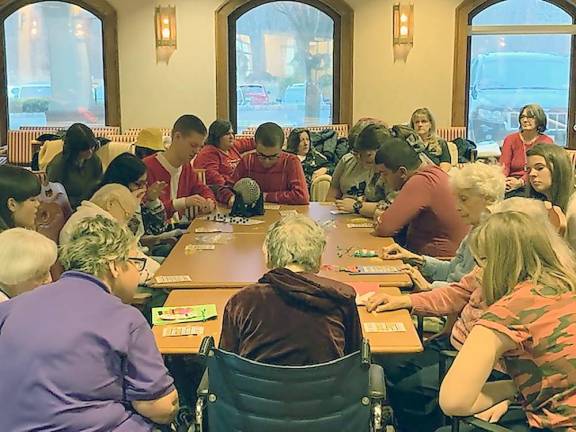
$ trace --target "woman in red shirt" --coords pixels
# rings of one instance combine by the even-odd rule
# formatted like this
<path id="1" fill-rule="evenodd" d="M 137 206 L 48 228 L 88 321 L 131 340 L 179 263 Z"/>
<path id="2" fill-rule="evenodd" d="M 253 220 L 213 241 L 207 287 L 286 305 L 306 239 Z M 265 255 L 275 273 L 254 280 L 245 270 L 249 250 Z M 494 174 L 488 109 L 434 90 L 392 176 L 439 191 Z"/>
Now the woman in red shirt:
<path id="1" fill-rule="evenodd" d="M 553 143 L 553 139 L 544 134 L 547 124 L 546 114 L 540 105 L 536 104 L 531 104 L 523 107 L 520 112 L 519 117 L 520 131 L 506 136 L 503 143 L 500 161 L 504 168 L 504 173 L 507 178 L 506 185 L 507 197 L 524 195 L 524 188 L 528 181 L 526 168 L 527 160 L 526 155 L 526 151 L 539 143 Z"/>
<path id="2" fill-rule="evenodd" d="M 216 120 L 210 125 L 206 142 L 207 145 L 203 147 L 196 157 L 193 164 L 194 168 L 201 169 L 205 169 L 206 182 L 209 186 L 214 185 L 223 186 L 231 181 L 232 175 L 241 158 L 242 153 L 255 149 L 254 139 L 237 141 L 231 124 L 228 120 Z"/>

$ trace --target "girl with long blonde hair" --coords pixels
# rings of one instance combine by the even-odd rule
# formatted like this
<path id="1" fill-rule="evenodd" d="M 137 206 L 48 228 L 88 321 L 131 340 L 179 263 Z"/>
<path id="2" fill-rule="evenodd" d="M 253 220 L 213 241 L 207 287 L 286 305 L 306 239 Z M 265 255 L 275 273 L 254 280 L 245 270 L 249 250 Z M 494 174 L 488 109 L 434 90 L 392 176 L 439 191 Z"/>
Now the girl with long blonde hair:
<path id="1" fill-rule="evenodd" d="M 525 426 L 527 430 L 573 430 L 576 426 L 576 346 L 573 342 L 576 336 L 576 263 L 569 247 L 548 224 L 537 223 L 535 219 L 519 212 L 492 214 L 471 236 L 470 247 L 482 272 L 482 293 L 489 308 L 472 330 L 445 379 L 440 390 L 440 405 L 447 415 L 465 416 L 480 413 L 480 417 L 507 426 Z M 487 383 L 486 379 L 495 364 L 501 357 L 504 361 L 507 371 L 513 380 Z M 526 418 L 509 422 L 510 416 L 505 416 L 510 401 L 517 398 L 521 401 Z"/>

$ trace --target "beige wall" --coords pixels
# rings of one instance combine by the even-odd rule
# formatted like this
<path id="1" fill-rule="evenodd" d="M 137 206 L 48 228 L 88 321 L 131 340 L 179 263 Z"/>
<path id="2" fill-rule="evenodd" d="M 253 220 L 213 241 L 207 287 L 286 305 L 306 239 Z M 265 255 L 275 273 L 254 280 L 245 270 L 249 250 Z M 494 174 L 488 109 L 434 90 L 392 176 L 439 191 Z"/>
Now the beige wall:
<path id="1" fill-rule="evenodd" d="M 390 123 L 405 122 L 416 107 L 427 106 L 436 114 L 438 126 L 449 126 L 451 109 L 454 27 L 454 10 L 461 0 L 411 0 L 415 7 L 415 41 L 406 63 L 394 62 L 391 39 L 391 15 L 393 0 L 347 0 L 355 10 L 354 77 L 354 119 L 368 116 L 381 118 Z M 173 0 L 167 3 L 176 5 L 178 25 L 178 48 L 168 65 L 155 63 L 153 16 L 155 0 L 108 0 L 117 8 L 119 21 L 119 48 L 123 127 L 170 126 L 177 116 L 185 112 L 198 114 L 208 123 L 214 119 L 216 111 L 215 98 L 215 59 L 214 12 L 221 0 Z"/>

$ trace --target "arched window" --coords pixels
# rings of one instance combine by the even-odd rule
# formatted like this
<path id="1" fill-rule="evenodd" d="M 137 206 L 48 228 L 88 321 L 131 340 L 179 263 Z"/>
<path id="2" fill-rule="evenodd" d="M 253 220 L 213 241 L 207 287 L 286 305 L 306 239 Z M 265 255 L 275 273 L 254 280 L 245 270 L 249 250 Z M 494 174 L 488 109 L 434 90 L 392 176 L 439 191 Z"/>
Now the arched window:
<path id="1" fill-rule="evenodd" d="M 301 0 L 297 1 L 231 0 L 220 8 L 217 14 L 218 49 L 217 60 L 217 113 L 219 118 L 229 118 L 238 132 L 266 121 L 274 121 L 284 126 L 319 125 L 351 121 L 352 73 L 352 10 L 343 0 Z"/>
<path id="2" fill-rule="evenodd" d="M 13 130 L 25 126 L 44 126 L 65 127 L 77 121 L 92 125 L 119 125 L 118 66 L 116 32 L 116 12 L 105 0 L 61 1 L 39 1 L 14 0 L 3 2 L 0 11 L 0 38 L 4 67 L 0 67 L 0 80 L 5 91 L 0 91 L 0 109 L 3 137 L 7 129 Z"/>
<path id="3" fill-rule="evenodd" d="M 560 145 L 576 144 L 573 138 L 574 112 L 573 107 L 575 86 L 571 77 L 573 61 L 576 7 L 571 1 L 559 0 L 469 0 L 463 2 L 457 10 L 457 40 L 455 66 L 453 112 L 453 125 L 467 124 L 469 137 L 482 147 L 499 145 L 505 136 L 519 129 L 518 117 L 521 107 L 530 103 L 539 103 L 544 109 L 548 118 L 548 134 Z"/>

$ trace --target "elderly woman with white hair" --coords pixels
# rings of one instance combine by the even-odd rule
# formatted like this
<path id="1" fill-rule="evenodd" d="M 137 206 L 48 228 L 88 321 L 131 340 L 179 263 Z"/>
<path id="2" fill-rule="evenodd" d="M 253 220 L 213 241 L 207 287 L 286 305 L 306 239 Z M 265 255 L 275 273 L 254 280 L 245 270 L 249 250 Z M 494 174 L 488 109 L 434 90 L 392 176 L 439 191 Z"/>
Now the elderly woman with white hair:
<path id="1" fill-rule="evenodd" d="M 82 201 L 81 204 L 68 220 L 61 231 L 59 239 L 60 245 L 67 244 L 72 233 L 80 222 L 89 217 L 94 217 L 98 215 L 117 222 L 122 226 L 127 226 L 133 219 L 139 207 L 139 202 L 128 188 L 119 184 L 107 184 L 101 188 L 93 195 L 89 201 Z M 139 256 L 145 260 L 146 264 L 141 272 L 140 283 L 142 284 L 151 279 L 159 267 L 158 263 L 152 259 L 147 259 L 145 254 L 139 250 Z"/>
<path id="2" fill-rule="evenodd" d="M 326 243 L 325 231 L 314 221 L 302 215 L 287 216 L 271 225 L 267 233 L 263 248 L 270 271 L 261 277 L 258 283 L 244 288 L 230 299 L 224 311 L 220 348 L 252 360 L 275 365 L 301 366 L 328 362 L 359 350 L 361 346 L 362 334 L 353 288 L 345 284 L 315 275 L 321 267 L 321 259 Z"/>
<path id="3" fill-rule="evenodd" d="M 22 228 L 13 228 L 0 233 L 0 269 L 0 302 L 4 301 L 52 281 L 50 269 L 57 259 L 57 246 L 53 241 L 36 232 Z"/>
<path id="4" fill-rule="evenodd" d="M 456 200 L 456 210 L 465 223 L 475 227 L 479 225 L 484 215 L 488 214 L 488 207 L 502 201 L 505 191 L 505 177 L 500 166 L 477 162 L 465 165 L 459 169 L 450 170 L 451 184 Z M 453 260 L 445 261 L 411 252 L 396 244 L 383 248 L 381 256 L 384 259 L 401 259 L 418 267 L 421 273 L 413 272 L 413 276 L 421 289 L 428 289 L 458 281 L 473 269 L 475 263 L 468 246 L 468 234 L 462 241 Z M 432 285 L 427 280 L 433 281 Z"/>
<path id="5" fill-rule="evenodd" d="M 172 421 L 178 409 L 178 396 L 155 343 L 150 327 L 140 312 L 129 305 L 137 286 L 139 274 L 143 261 L 138 257 L 133 234 L 108 218 L 97 216 L 81 220 L 61 251 L 60 260 L 66 271 L 59 280 L 0 304 L 0 356 L 2 363 L 0 370 L 0 399 L 2 403 L 0 431 L 44 430 L 153 432 L 155 423 L 166 424 Z"/>

